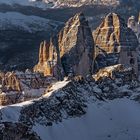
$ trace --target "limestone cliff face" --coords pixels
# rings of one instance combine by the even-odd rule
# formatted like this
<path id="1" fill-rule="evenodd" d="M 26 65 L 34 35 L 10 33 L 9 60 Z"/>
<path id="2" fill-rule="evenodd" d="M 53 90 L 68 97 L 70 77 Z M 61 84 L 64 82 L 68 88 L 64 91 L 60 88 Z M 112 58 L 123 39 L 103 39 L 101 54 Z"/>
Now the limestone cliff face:
<path id="1" fill-rule="evenodd" d="M 118 15 L 114 13 L 111 13 L 107 15 L 101 24 L 95 31 L 93 35 L 94 35 L 94 39 L 96 46 L 100 47 L 103 51 L 108 52 L 106 53 L 120 52 L 120 49 L 128 49 L 135 50 L 138 45 L 138 41 L 135 34 L 131 29 L 127 27 L 127 25 L 123 19 Z M 97 56 L 98 54 L 98 50 L 96 54 Z"/>
<path id="2" fill-rule="evenodd" d="M 62 62 L 63 67 L 66 74 L 67 76 L 70 72 L 71 73 L 75 75 L 81 75 L 85 76 L 92 73 L 93 56 L 94 50 L 94 42 L 93 40 L 91 31 L 87 20 L 85 19 L 84 14 L 80 13 L 71 18 L 66 24 L 65 26 L 60 32 L 58 36 L 58 42 L 60 53 L 60 55 Z"/>
<path id="3" fill-rule="evenodd" d="M 34 67 L 34 71 L 44 73 L 44 75 L 49 75 L 53 72 L 50 71 L 52 71 L 50 67 L 49 69 L 49 66 L 47 62 L 49 59 L 50 53 L 49 52 L 50 46 L 48 42 L 47 44 L 45 40 L 43 43 L 42 41 L 40 45 L 39 56 L 39 60 L 38 64 Z"/>
<path id="4" fill-rule="evenodd" d="M 138 74 L 138 51 L 137 53 L 138 45 L 138 40 L 136 35 L 134 31 L 128 27 L 124 20 L 118 15 L 114 13 L 111 13 L 107 15 L 101 24 L 95 31 L 93 35 L 94 35 L 94 39 L 96 47 L 95 52 L 96 52 L 95 56 L 98 64 L 99 64 L 101 59 L 97 59 L 100 55 L 105 56 L 104 60 L 105 60 L 104 64 L 106 65 L 104 66 L 109 66 L 110 60 L 116 64 L 123 64 L 134 69 L 134 73 L 137 74 Z M 114 56 L 110 57 L 110 54 L 112 55 Z M 113 59 L 115 55 L 115 60 Z M 109 59 L 109 60 L 106 59 L 110 58 Z M 111 65 L 113 65 L 112 62 Z"/>
<path id="5" fill-rule="evenodd" d="M 50 40 L 50 43 L 46 43 L 46 41 L 45 41 L 40 44 L 39 56 L 39 60 L 38 64 L 32 69 L 36 72 L 39 72 L 44 74 L 44 76 L 48 76 L 51 75 L 56 77 L 56 78 L 61 80 L 63 76 L 63 69 L 61 63 L 59 52 L 58 45 L 56 43 L 56 39 L 54 38 Z"/>
<path id="6" fill-rule="evenodd" d="M 53 37 L 50 42 L 50 45 L 46 47 L 47 46 L 43 43 L 40 47 L 39 59 L 39 63 L 34 67 L 34 71 L 37 72 L 41 72 L 45 74 L 43 75 L 52 75 L 61 79 L 60 76 L 63 77 L 65 73 L 66 76 L 70 74 L 75 75 L 80 75 L 85 76 L 92 73 L 93 60 L 94 48 L 94 43 L 91 31 L 87 21 L 82 13 L 80 13 L 71 18 L 66 24 L 65 26 L 56 37 Z"/>

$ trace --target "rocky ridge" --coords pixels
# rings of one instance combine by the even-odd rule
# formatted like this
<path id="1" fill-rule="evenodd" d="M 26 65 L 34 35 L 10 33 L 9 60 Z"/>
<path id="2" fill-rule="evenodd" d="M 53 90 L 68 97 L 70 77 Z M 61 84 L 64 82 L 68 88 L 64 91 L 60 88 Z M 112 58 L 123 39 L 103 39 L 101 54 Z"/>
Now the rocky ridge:
<path id="1" fill-rule="evenodd" d="M 1 122 L 0 120 L 1 126 L 5 126 L 4 119 L 9 120 L 9 125 L 13 122 L 12 117 L 16 123 L 12 124 L 12 128 L 16 131 L 14 133 L 8 130 L 10 129 L 6 128 L 5 127 L 3 132 L 3 127 L 1 127 L 0 133 L 2 137 L 8 135 L 11 139 L 13 135 L 16 138 L 21 138 L 23 133 L 26 129 L 26 134 L 31 134 L 26 136 L 25 140 L 30 140 L 32 135 L 37 137 L 34 137 L 38 140 L 40 140 L 39 136 L 38 136 L 33 132 L 34 128 L 34 126 L 38 124 L 42 126 L 48 127 L 52 126 L 57 123 L 63 122 L 64 120 L 69 119 L 81 117 L 86 114 L 89 104 L 96 104 L 96 102 L 101 103 L 105 101 L 108 102 L 109 100 L 113 100 L 117 98 L 121 98 L 125 97 L 138 101 L 139 94 L 138 93 L 139 89 L 139 85 L 140 83 L 138 81 L 134 81 L 130 79 L 129 80 L 125 80 L 122 78 L 116 78 L 115 80 L 108 78 L 103 78 L 102 80 L 95 82 L 93 78 L 89 78 L 85 79 L 82 77 L 75 77 L 73 80 L 69 81 L 65 80 L 61 82 L 56 83 L 53 87 L 50 88 L 50 92 L 46 92 L 46 95 L 42 98 L 35 100 L 29 102 L 31 103 L 26 103 L 22 105 L 19 104 L 20 112 L 18 112 L 19 116 L 15 118 L 11 113 L 7 119 L 5 114 L 6 112 L 6 108 L 1 109 Z M 16 110 L 16 106 L 11 108 L 11 112 L 15 108 Z M 15 125 L 19 125 L 17 130 L 15 129 Z M 19 128 L 21 128 L 21 129 L 20 133 L 18 133 Z M 24 126 L 28 126 L 27 128 L 22 127 Z M 57 86 L 61 84 L 61 87 Z M 17 133 L 20 135 L 15 135 Z"/>

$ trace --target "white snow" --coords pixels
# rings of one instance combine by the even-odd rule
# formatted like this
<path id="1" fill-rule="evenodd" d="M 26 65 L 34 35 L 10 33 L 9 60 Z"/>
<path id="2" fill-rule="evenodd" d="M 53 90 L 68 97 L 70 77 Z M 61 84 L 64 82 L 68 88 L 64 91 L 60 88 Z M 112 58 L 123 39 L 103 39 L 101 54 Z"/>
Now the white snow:
<path id="1" fill-rule="evenodd" d="M 32 97 L 41 97 L 36 99 L 35 99 L 27 101 L 26 101 L 19 103 L 7 106 L 0 106 L 0 110 L 2 114 L 2 121 L 5 122 L 5 121 L 8 122 L 18 122 L 18 121 L 20 114 L 21 109 L 25 106 L 27 106 L 33 103 L 33 101 L 41 100 L 39 99 L 42 98 L 41 95 L 46 90 L 43 88 L 39 88 L 41 89 L 33 89 L 25 91 L 24 96 L 28 96 L 28 98 L 30 97 L 34 98 Z M 58 91 L 57 90 L 62 88 L 63 87 L 67 84 L 68 84 L 69 81 L 66 81 L 66 78 L 65 80 L 60 82 L 56 82 L 52 87 L 52 91 L 51 91 L 46 95 L 43 97 L 48 98 L 54 91 Z"/>
<path id="2" fill-rule="evenodd" d="M 50 92 L 48 92 L 43 96 L 46 97 L 47 97 L 47 98 L 52 95 L 52 92 L 53 94 L 55 90 L 56 91 L 66 86 L 70 81 L 67 81 L 67 79 L 63 80 L 65 81 L 61 81 L 57 82 L 54 84 L 53 85 L 50 89 Z"/>
<path id="3" fill-rule="evenodd" d="M 2 121 L 5 122 L 18 122 L 19 116 L 20 116 L 20 112 L 23 107 L 32 103 L 32 101 L 28 101 L 24 102 L 12 105 L 6 106 L 0 106 L 0 110 L 2 114 Z"/>
<path id="4" fill-rule="evenodd" d="M 28 98 L 32 98 L 33 100 L 33 98 L 37 98 L 41 97 L 44 93 L 45 92 L 45 88 L 41 88 L 39 89 L 25 89 L 23 92 L 23 96 Z"/>
<path id="5" fill-rule="evenodd" d="M 93 103 L 94 104 L 89 104 L 88 110 L 86 114 L 80 118 L 75 118 L 67 120 L 62 120 L 64 121 L 58 124 L 54 124 L 53 126 L 47 127 L 36 124 L 33 128 L 34 131 L 40 136 L 42 140 L 92 140 L 90 139 L 97 140 L 138 140 L 140 137 L 140 104 L 126 98 L 124 99 L 118 99 L 106 102 L 101 102 L 97 104 Z"/>

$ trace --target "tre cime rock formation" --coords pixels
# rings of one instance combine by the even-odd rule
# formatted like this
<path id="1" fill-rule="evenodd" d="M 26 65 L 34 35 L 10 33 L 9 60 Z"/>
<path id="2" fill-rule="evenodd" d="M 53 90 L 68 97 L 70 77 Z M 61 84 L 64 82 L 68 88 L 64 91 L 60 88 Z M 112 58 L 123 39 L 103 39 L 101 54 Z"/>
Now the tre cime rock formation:
<path id="1" fill-rule="evenodd" d="M 123 18 L 115 13 L 109 13 L 104 19 L 97 29 L 94 31 L 93 36 L 88 23 L 83 13 L 78 13 L 73 17 L 68 20 L 65 25 L 58 34 L 51 38 L 49 43 L 45 42 L 41 43 L 39 55 L 39 60 L 38 64 L 34 67 L 34 71 L 42 73 L 46 76 L 51 75 L 55 77 L 61 81 L 65 76 L 74 76 L 81 75 L 84 77 L 91 75 L 95 72 L 104 67 L 118 64 L 122 64 L 128 67 L 132 67 L 134 75 L 138 75 L 138 51 L 137 53 L 139 43 L 136 35 L 133 30 L 128 27 Z"/>
<path id="2" fill-rule="evenodd" d="M 137 51 L 138 47 L 138 40 L 134 32 L 129 28 L 125 22 L 125 20 L 115 13 L 109 13 L 104 19 L 97 29 L 95 30 L 93 34 L 95 45 L 95 61 L 97 58 L 97 64 L 100 63 L 102 57 L 106 56 L 106 65 L 113 65 L 113 63 L 116 64 L 118 63 L 123 64 L 126 66 L 134 68 L 133 69 L 135 74 L 138 74 L 138 65 L 137 61 L 138 55 Z M 111 60 L 111 64 L 110 63 Z"/>
<path id="3" fill-rule="evenodd" d="M 91 30 L 85 17 L 83 13 L 78 13 L 80 14 L 77 14 L 66 22 L 65 27 L 59 32 L 57 36 L 53 37 L 50 41 L 49 45 L 45 45 L 46 43 L 41 44 L 40 49 L 39 56 L 39 60 L 38 64 L 34 67 L 34 71 L 43 73 L 45 75 L 54 75 L 58 78 L 60 74 L 63 78 L 63 76 L 74 75 L 80 75 L 85 76 L 91 74 L 92 74 L 93 69 L 94 47 L 94 43 Z"/>

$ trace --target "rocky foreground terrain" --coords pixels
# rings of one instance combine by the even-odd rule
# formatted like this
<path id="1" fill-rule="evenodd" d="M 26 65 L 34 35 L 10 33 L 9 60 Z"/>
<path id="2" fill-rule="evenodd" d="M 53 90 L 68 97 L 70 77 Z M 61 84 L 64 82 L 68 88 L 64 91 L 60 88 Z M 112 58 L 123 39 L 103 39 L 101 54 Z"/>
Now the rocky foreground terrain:
<path id="1" fill-rule="evenodd" d="M 140 137 L 139 132 L 139 118 L 140 114 L 139 110 L 139 106 L 140 88 L 139 90 L 140 83 L 137 81 L 128 79 L 128 74 L 126 79 L 121 76 L 115 79 L 105 78 L 100 79 L 102 80 L 95 81 L 92 77 L 84 79 L 81 77 L 75 77 L 74 79 L 70 80 L 65 79 L 64 81 L 60 82 L 56 82 L 46 93 L 42 98 L 4 107 L 1 106 L 0 113 L 0 133 L 2 140 L 22 140 L 20 139 L 29 140 L 44 140 L 73 139 L 79 139 L 84 140 L 92 138 L 98 140 L 106 140 L 110 139 L 119 140 L 128 140 L 137 139 Z"/>

